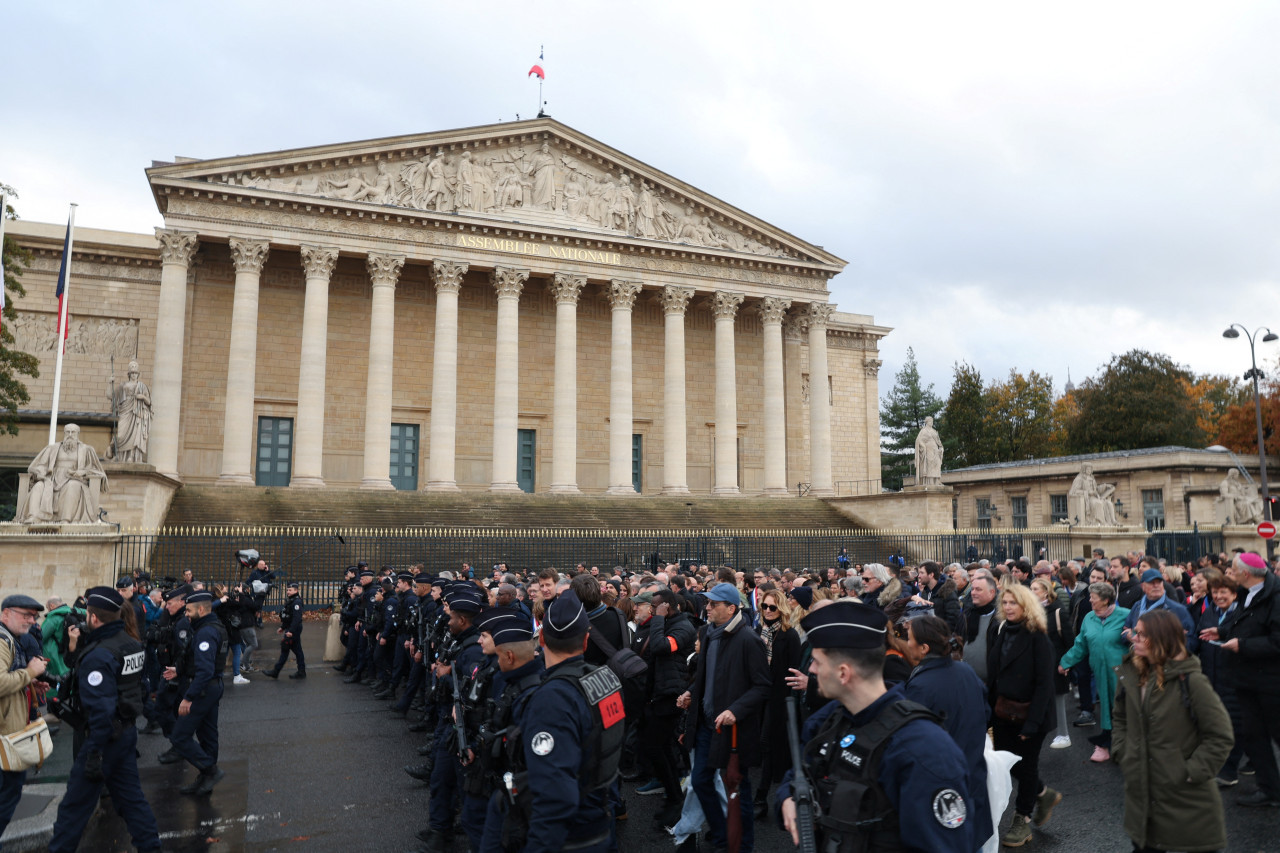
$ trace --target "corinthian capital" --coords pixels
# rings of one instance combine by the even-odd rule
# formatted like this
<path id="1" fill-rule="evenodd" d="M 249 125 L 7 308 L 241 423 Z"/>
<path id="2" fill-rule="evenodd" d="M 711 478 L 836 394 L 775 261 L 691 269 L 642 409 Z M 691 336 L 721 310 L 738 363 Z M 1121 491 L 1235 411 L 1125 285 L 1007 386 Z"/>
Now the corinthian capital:
<path id="1" fill-rule="evenodd" d="M 522 292 L 524 284 L 530 274 L 529 270 L 518 269 L 498 266 L 491 272 L 491 282 L 499 298 L 511 298 L 518 299 Z"/>
<path id="2" fill-rule="evenodd" d="M 325 247 L 303 244 L 300 249 L 302 263 L 306 278 L 322 278 L 328 280 L 331 276 L 338 258 L 339 250 L 335 247 Z"/>
<path id="3" fill-rule="evenodd" d="M 586 275 L 558 272 L 553 275 L 550 288 L 557 304 L 569 304 L 576 305 L 580 299 L 580 294 L 586 283 Z"/>
<path id="4" fill-rule="evenodd" d="M 164 264 L 173 263 L 188 266 L 198 247 L 198 237 L 195 232 L 181 231 L 170 229 L 155 228 L 155 234 L 160 243 L 161 259 Z"/>
<path id="5" fill-rule="evenodd" d="M 820 331 L 825 330 L 830 319 L 835 310 L 836 306 L 830 303 L 810 303 L 809 308 L 809 329 L 812 331 Z"/>
<path id="6" fill-rule="evenodd" d="M 367 258 L 366 266 L 374 287 L 384 286 L 395 287 L 406 258 L 402 255 L 376 254 L 370 253 Z"/>
<path id="7" fill-rule="evenodd" d="M 269 250 L 269 241 L 230 237 L 229 243 L 234 265 L 237 273 L 246 273 L 259 274 L 267 258 Z"/>
<path id="8" fill-rule="evenodd" d="M 778 297 L 764 297 L 761 301 L 758 308 L 763 323 L 776 323 L 781 324 L 791 303 L 789 299 Z"/>
<path id="9" fill-rule="evenodd" d="M 609 299 L 614 310 L 632 310 L 636 298 L 640 292 L 642 286 L 640 282 L 615 279 L 610 282 Z"/>
<path id="10" fill-rule="evenodd" d="M 664 313 L 670 315 L 675 314 L 684 315 L 691 300 L 695 293 L 694 288 L 669 285 L 664 287 L 661 297 Z"/>
<path id="11" fill-rule="evenodd" d="M 738 309 L 745 297 L 743 293 L 727 291 L 715 291 L 712 308 L 714 316 L 718 319 L 726 318 L 733 319 L 736 315 Z"/>
<path id="12" fill-rule="evenodd" d="M 432 276 L 434 285 L 438 293 L 448 292 L 456 293 L 460 290 L 463 277 L 469 269 L 469 264 L 446 260 L 434 260 L 432 267 Z"/>

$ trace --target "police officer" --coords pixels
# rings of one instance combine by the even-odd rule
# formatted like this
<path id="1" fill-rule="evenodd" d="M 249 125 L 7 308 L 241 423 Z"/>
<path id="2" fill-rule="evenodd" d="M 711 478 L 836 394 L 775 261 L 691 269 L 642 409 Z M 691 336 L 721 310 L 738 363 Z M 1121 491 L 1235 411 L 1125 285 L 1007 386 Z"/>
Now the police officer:
<path id="1" fill-rule="evenodd" d="M 408 584 L 386 576 L 382 582 L 387 591 L 384 595 L 382 607 L 383 620 L 378 636 L 378 646 L 376 652 L 376 669 L 378 678 L 373 691 L 375 699 L 385 699 L 394 697 L 395 685 L 393 675 L 401 611 L 401 591 L 408 588 Z"/>
<path id="2" fill-rule="evenodd" d="M 518 796 L 512 814 L 528 821 L 524 853 L 557 853 L 567 848 L 584 853 L 602 853 L 613 845 L 614 820 L 608 791 L 617 777 L 625 733 L 625 714 L 620 680 L 606 667 L 590 667 L 583 658 L 591 625 L 586 612 L 574 590 L 563 591 L 547 609 L 539 636 L 547 670 L 540 684 L 516 710 L 525 780 L 512 782 Z"/>
<path id="3" fill-rule="evenodd" d="M 425 683 L 428 662 L 426 656 L 427 639 L 430 633 L 435 610 L 431 592 L 432 577 L 422 572 L 413 577 L 413 594 L 415 602 L 410 620 L 413 630 L 404 640 L 406 657 L 409 661 L 407 682 L 404 694 L 390 711 L 398 716 L 406 716 Z"/>
<path id="4" fill-rule="evenodd" d="M 191 678 L 178 709 L 179 718 L 169 736 L 175 750 L 201 773 L 196 781 L 179 789 L 180 793 L 207 796 L 224 775 L 218 766 L 218 710 L 223 691 L 223 678 L 229 642 L 225 627 L 212 611 L 212 594 L 204 589 L 187 595 L 188 617 L 192 619 L 193 640 L 187 653 Z"/>
<path id="5" fill-rule="evenodd" d="M 390 681 L 390 686 L 380 698 L 394 699 L 397 687 L 408 678 L 411 662 L 410 648 L 416 633 L 420 602 L 415 590 L 416 576 L 411 572 L 401 572 L 397 577 L 396 597 L 399 603 L 399 608 L 396 616 L 395 643 Z"/>
<path id="6" fill-rule="evenodd" d="M 277 629 L 277 633 L 282 635 L 280 656 L 274 668 L 263 673 L 268 677 L 276 679 L 286 662 L 291 651 L 294 655 L 297 668 L 295 673 L 289 676 L 292 679 L 306 679 L 305 660 L 301 640 L 304 606 L 300 596 L 300 588 L 297 581 L 290 581 L 286 587 L 287 598 L 281 613 L 281 628 Z"/>
<path id="7" fill-rule="evenodd" d="M 453 684 L 473 674 L 480 665 L 483 653 L 479 645 L 479 632 L 473 624 L 474 617 L 481 612 L 485 603 L 482 593 L 472 582 L 457 581 L 450 584 L 443 595 L 448 615 L 448 644 L 441 652 L 433 668 L 437 683 L 437 723 L 434 744 L 434 760 L 430 775 L 429 828 L 418 835 L 427 844 L 424 849 L 437 853 L 447 849 L 451 843 L 454 819 L 455 801 L 460 795 L 462 768 L 453 726 L 455 708 Z"/>
<path id="8" fill-rule="evenodd" d="M 168 738 L 176 723 L 178 707 L 189 682 L 188 651 L 192 639 L 191 624 L 186 612 L 186 597 L 193 591 L 185 584 L 166 591 L 164 598 L 164 610 L 158 622 L 157 658 L 160 671 L 161 685 L 155 702 L 155 718 L 162 733 Z M 162 764 L 178 763 L 183 760 L 181 754 L 171 747 L 157 759 Z"/>
<path id="9" fill-rule="evenodd" d="M 367 602 L 372 593 L 373 588 L 374 572 L 362 561 L 358 578 L 360 587 L 353 592 L 352 612 L 356 615 L 348 635 L 347 653 L 343 660 L 349 674 L 343 683 L 358 683 L 361 679 L 360 668 L 364 647 L 364 627 L 363 622 L 366 617 Z"/>
<path id="10" fill-rule="evenodd" d="M 133 612 L 137 627 L 140 634 L 145 629 L 146 619 L 146 611 L 139 595 L 136 580 L 132 574 L 121 576 L 116 583 L 116 589 Z"/>
<path id="11" fill-rule="evenodd" d="M 985 839 L 974 838 L 972 804 L 964 754 L 939 722 L 939 718 L 922 705 L 906 700 L 900 684 L 886 690 L 883 677 L 887 632 L 887 617 L 870 605 L 842 600 L 810 613 L 800 622 L 814 648 L 810 671 L 824 697 L 833 700 L 806 723 L 805 767 L 820 808 L 816 828 L 820 848 L 838 853 L 855 850 L 921 850 L 972 853 Z M 796 803 L 791 797 L 792 772 L 788 772 L 777 794 L 783 821 L 797 844 Z"/>
<path id="12" fill-rule="evenodd" d="M 126 630 L 120 613 L 126 602 L 116 590 L 106 586 L 90 589 L 86 597 L 89 630 L 68 683 L 74 685 L 68 703 L 79 708 L 83 721 L 84 742 L 77 752 L 57 815 L 49 848 L 52 853 L 74 853 L 97 806 L 103 783 L 111 795 L 114 809 L 125 821 L 135 847 L 141 851 L 160 851 L 161 844 L 154 815 L 141 789 L 137 764 L 135 718 L 142 713 L 142 675 L 146 650 Z"/>

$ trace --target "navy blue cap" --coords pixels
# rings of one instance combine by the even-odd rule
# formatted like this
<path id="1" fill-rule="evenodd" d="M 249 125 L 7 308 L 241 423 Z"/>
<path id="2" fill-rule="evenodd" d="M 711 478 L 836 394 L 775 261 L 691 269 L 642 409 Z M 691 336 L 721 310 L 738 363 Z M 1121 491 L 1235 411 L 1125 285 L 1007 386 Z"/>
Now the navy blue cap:
<path id="1" fill-rule="evenodd" d="M 444 598 L 451 610 L 463 613 L 479 613 L 484 607 L 487 601 L 483 594 L 475 585 L 468 582 L 455 582 L 445 589 Z"/>
<path id="2" fill-rule="evenodd" d="M 403 581 L 413 584 L 415 581 L 415 576 L 410 572 L 402 572 L 397 575 L 397 581 Z"/>
<path id="3" fill-rule="evenodd" d="M 542 630 L 545 635 L 554 639 L 568 639 L 584 636 L 590 629 L 591 625 L 583 605 L 574 591 L 570 589 L 561 593 L 548 607 L 542 625 Z"/>
<path id="4" fill-rule="evenodd" d="M 1157 581 L 1163 582 L 1164 580 L 1163 574 L 1159 570 L 1152 568 L 1148 568 L 1141 574 L 1141 582 L 1145 583 Z"/>
<path id="5" fill-rule="evenodd" d="M 870 605 L 849 601 L 836 601 L 805 616 L 800 624 L 813 648 L 881 648 L 886 646 L 888 619 L 881 611 Z"/>
<path id="6" fill-rule="evenodd" d="M 360 577 L 362 578 L 366 577 L 371 578 L 375 578 L 375 573 L 372 569 L 364 568 L 360 573 Z"/>
<path id="7" fill-rule="evenodd" d="M 187 584 L 182 584 L 167 591 L 162 594 L 163 599 L 167 601 L 178 597 L 185 598 L 193 592 L 192 587 Z"/>
<path id="8" fill-rule="evenodd" d="M 29 596 L 21 594 L 14 594 L 6 597 L 0 605 L 0 609 L 6 609 L 13 608 L 38 611 L 42 611 L 46 608 L 33 598 Z"/>
<path id="9" fill-rule="evenodd" d="M 195 603 L 199 603 L 212 602 L 213 598 L 212 593 L 207 590 L 194 591 L 187 595 L 186 599 L 186 603 L 190 604 Z"/>
<path id="10" fill-rule="evenodd" d="M 794 586 L 790 591 L 789 595 L 801 608 L 808 610 L 812 605 L 814 594 L 813 588 L 807 586 L 802 585 L 798 586 Z"/>
<path id="11" fill-rule="evenodd" d="M 86 596 L 86 606 L 99 608 L 119 613 L 124 604 L 124 599 L 113 587 L 99 586 L 89 590 Z"/>
<path id="12" fill-rule="evenodd" d="M 118 579 L 115 585 L 117 589 L 127 589 L 135 586 L 135 580 L 132 575 L 124 575 Z"/>
<path id="13" fill-rule="evenodd" d="M 533 628 L 531 622 L 527 617 L 502 608 L 490 608 L 477 616 L 473 624 L 482 632 L 490 634 L 495 645 L 526 641 L 533 639 Z"/>

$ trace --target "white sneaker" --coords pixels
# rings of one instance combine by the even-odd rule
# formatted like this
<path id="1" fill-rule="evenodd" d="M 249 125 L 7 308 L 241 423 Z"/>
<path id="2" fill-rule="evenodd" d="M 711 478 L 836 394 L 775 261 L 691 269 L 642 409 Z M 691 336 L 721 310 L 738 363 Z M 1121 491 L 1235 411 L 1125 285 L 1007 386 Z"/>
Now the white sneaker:
<path id="1" fill-rule="evenodd" d="M 241 675 L 236 675 L 233 680 L 233 683 L 238 685 L 241 684 L 247 684 L 251 683 L 250 680 Z"/>
<path id="2" fill-rule="evenodd" d="M 1059 735 L 1052 740 L 1051 745 L 1051 749 L 1062 749 L 1069 748 L 1071 745 L 1070 737 L 1066 735 Z"/>

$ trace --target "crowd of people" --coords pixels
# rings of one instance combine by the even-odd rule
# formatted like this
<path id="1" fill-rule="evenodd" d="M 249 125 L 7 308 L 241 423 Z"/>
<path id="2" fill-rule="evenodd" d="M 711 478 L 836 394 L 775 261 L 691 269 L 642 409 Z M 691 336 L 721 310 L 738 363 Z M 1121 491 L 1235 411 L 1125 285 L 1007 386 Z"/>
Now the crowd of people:
<path id="1" fill-rule="evenodd" d="M 423 738 L 407 774 L 428 784 L 427 823 L 418 834 L 424 851 L 613 851 L 628 796 L 662 797 L 654 825 L 688 850 L 751 852 L 757 820 L 778 820 L 799 843 L 810 792 L 817 807 L 814 831 L 829 849 L 979 850 L 992 845 L 1024 846 L 1065 796 L 1040 775 L 1041 749 L 1070 747 L 1075 732 L 1087 732 L 1094 763 L 1117 762 L 1124 778 L 1125 830 L 1136 850 L 1220 850 L 1227 844 L 1222 792 L 1253 774 L 1254 786 L 1232 802 L 1241 807 L 1280 807 L 1280 783 L 1272 743 L 1280 743 L 1280 574 L 1256 553 L 1220 554 L 1183 567 L 1135 553 L 1082 561 L 857 564 L 842 552 L 825 571 L 671 564 L 636 572 L 579 565 L 569 570 L 426 571 L 424 567 L 348 567 L 339 598 L 345 683 L 364 686 Z M 103 785 L 125 797 L 137 786 L 137 765 L 87 720 L 106 713 L 115 721 L 140 718 L 172 743 L 162 762 L 186 761 L 199 772 L 183 793 L 206 796 L 219 781 L 217 711 L 228 662 L 236 684 L 246 683 L 265 594 L 261 582 L 212 589 L 189 577 L 161 592 L 143 575 L 89 592 L 73 605 L 10 595 L 0 613 L 0 716 L 11 731 L 60 701 L 80 699 L 75 767 L 54 841 L 72 850 Z M 276 678 L 293 655 L 296 679 L 306 678 L 301 596 L 291 583 L 280 618 L 280 659 L 262 674 Z M 144 807 L 122 811 L 139 849 L 148 849 L 155 821 Z M 13 814 L 23 774 L 3 773 L 0 824 Z M 788 710 L 799 720 L 805 777 L 797 778 L 789 746 Z M 1013 792 L 1011 820 L 1001 825 L 1008 802 L 991 802 L 992 782 L 1003 774 Z M 255 580 L 271 577 L 261 562 Z"/>

